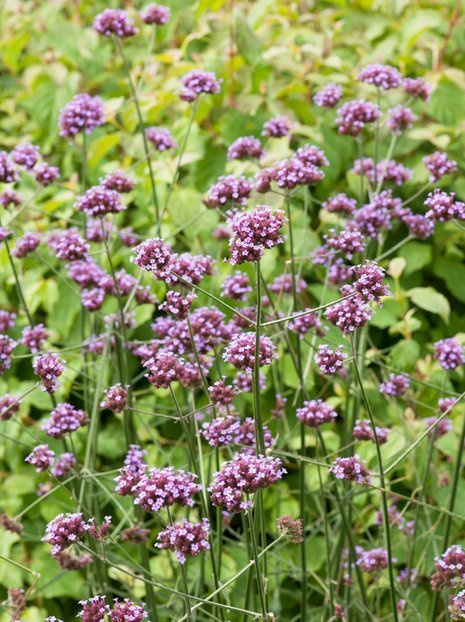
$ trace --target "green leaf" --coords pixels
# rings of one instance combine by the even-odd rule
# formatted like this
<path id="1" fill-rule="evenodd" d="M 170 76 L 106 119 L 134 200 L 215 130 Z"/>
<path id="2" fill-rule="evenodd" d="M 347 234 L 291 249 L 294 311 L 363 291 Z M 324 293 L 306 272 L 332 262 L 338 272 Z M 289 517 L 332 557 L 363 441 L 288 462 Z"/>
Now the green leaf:
<path id="1" fill-rule="evenodd" d="M 465 302 L 465 268 L 461 263 L 443 258 L 439 258 L 433 262 L 433 272 L 438 276 L 445 281 L 447 287 L 451 294 L 460 301 Z"/>
<path id="2" fill-rule="evenodd" d="M 419 287 L 411 289 L 407 292 L 407 296 L 411 299 L 413 303 L 422 309 L 439 315 L 443 318 L 445 322 L 448 322 L 450 314 L 450 304 L 446 297 L 431 287 Z"/>
<path id="3" fill-rule="evenodd" d="M 253 65 L 257 64 L 261 57 L 261 46 L 258 39 L 249 25 L 245 17 L 238 15 L 236 19 L 235 38 L 237 47 L 239 52 L 248 64 Z"/>
<path id="4" fill-rule="evenodd" d="M 437 88 L 432 95 L 429 107 L 430 114 L 440 122 L 448 126 L 454 126 L 465 118 L 465 93 L 456 83 L 451 81 L 446 78 L 442 78 Z"/>
<path id="5" fill-rule="evenodd" d="M 414 367 L 420 354 L 420 349 L 419 345 L 416 341 L 408 340 L 402 340 L 397 342 L 391 350 L 390 362 L 395 369 L 404 370 L 409 370 Z"/>
<path id="6" fill-rule="evenodd" d="M 431 246 L 418 241 L 412 241 L 405 245 L 399 252 L 399 256 L 403 257 L 406 261 L 406 265 L 404 270 L 404 274 L 407 275 L 416 271 L 431 263 L 432 253 Z"/>

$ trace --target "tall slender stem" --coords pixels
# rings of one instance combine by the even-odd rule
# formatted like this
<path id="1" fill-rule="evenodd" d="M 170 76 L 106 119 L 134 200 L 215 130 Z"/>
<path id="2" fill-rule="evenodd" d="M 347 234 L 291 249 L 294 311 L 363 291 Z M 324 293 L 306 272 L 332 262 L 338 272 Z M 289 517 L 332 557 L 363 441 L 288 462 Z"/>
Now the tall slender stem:
<path id="1" fill-rule="evenodd" d="M 161 221 L 159 211 L 159 205 L 151 159 L 145 129 L 145 125 L 143 120 L 136 88 L 132 79 L 129 66 L 123 51 L 122 45 L 118 37 L 114 37 L 113 39 L 121 57 L 128 81 L 132 97 L 133 98 L 139 123 L 139 129 L 142 137 L 144 150 L 149 172 L 149 176 L 153 203 L 155 208 L 156 226 L 157 234 L 161 235 Z"/>
<path id="2" fill-rule="evenodd" d="M 351 334 L 351 343 L 354 367 L 357 380 L 369 416 L 376 448 L 381 489 L 382 509 L 387 553 L 388 557 L 388 570 L 393 621 L 397 622 L 398 618 L 394 576 L 392 560 L 392 550 L 390 532 L 389 515 L 388 510 L 384 471 L 380 446 L 372 410 L 365 390 L 360 372 L 353 336 Z"/>
<path id="3" fill-rule="evenodd" d="M 33 320 L 24 296 L 21 285 L 16 268 L 11 253 L 8 241 L 6 238 L 4 242 L 8 257 L 9 262 L 12 269 L 13 274 L 15 282 L 17 292 L 20 303 L 27 317 L 29 325 L 33 328 Z"/>

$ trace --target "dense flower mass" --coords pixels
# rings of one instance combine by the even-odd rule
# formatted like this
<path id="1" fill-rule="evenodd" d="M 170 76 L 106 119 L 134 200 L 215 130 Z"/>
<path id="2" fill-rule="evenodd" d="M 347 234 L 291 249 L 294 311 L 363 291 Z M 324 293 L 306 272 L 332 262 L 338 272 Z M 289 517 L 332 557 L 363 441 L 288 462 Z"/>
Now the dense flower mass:
<path id="1" fill-rule="evenodd" d="M 114 214 L 123 211 L 125 208 L 120 199 L 119 193 L 114 190 L 110 190 L 100 186 L 95 186 L 87 190 L 85 194 L 77 197 L 75 204 L 77 210 L 85 213 L 89 216 L 96 218 L 103 217 L 108 214 Z"/>
<path id="2" fill-rule="evenodd" d="M 192 557 L 197 555 L 204 551 L 209 550 L 210 546 L 208 540 L 210 524 L 208 519 L 204 519 L 199 523 L 193 523 L 186 520 L 174 524 L 158 534 L 156 546 L 162 549 L 171 550 L 180 563 L 185 564 L 187 557 Z"/>
<path id="3" fill-rule="evenodd" d="M 232 175 L 222 176 L 209 189 L 206 197 L 203 202 L 207 208 L 221 208 L 225 206 L 240 206 L 244 207 L 252 192 L 252 184 L 244 177 L 236 177 Z"/>
<path id="4" fill-rule="evenodd" d="M 46 533 L 42 540 L 52 545 L 52 555 L 56 555 L 81 539 L 89 528 L 82 518 L 82 513 L 58 514 L 53 520 L 49 522 L 46 529 Z"/>
<path id="5" fill-rule="evenodd" d="M 225 349 L 224 356 L 224 360 L 232 364 L 236 369 L 247 370 L 251 370 L 254 368 L 255 360 L 256 342 L 255 344 L 256 335 L 252 332 L 237 334 L 233 337 L 230 343 Z M 258 350 L 257 363 L 259 367 L 269 365 L 276 356 L 276 347 L 267 336 L 261 336 L 259 341 Z"/>
<path id="6" fill-rule="evenodd" d="M 367 123 L 373 123 L 380 117 L 380 111 L 378 106 L 370 102 L 361 99 L 347 102 L 338 109 L 338 116 L 336 120 L 339 133 L 357 137 L 362 131 Z"/>
<path id="7" fill-rule="evenodd" d="M 209 489 L 211 502 L 216 506 L 225 507 L 228 512 L 238 512 L 251 508 L 252 502 L 247 497 L 260 489 L 266 488 L 281 479 L 286 472 L 281 466 L 281 462 L 278 458 L 250 455 L 245 456 L 238 456 L 223 464 L 220 471 L 215 473 L 213 481 Z"/>
<path id="8" fill-rule="evenodd" d="M 131 37 L 137 34 L 138 30 L 133 21 L 129 16 L 126 11 L 118 9 L 105 9 L 104 11 L 96 16 L 94 20 L 94 28 L 99 34 L 107 37 L 114 36 L 122 38 L 126 38 Z"/>
<path id="9" fill-rule="evenodd" d="M 105 124 L 105 114 L 103 102 L 100 97 L 91 96 L 85 93 L 81 93 L 74 96 L 72 100 L 61 111 L 59 119 L 60 135 L 67 138 L 72 138 L 78 134 L 84 132 L 89 135 L 96 127 Z"/>
<path id="10" fill-rule="evenodd" d="M 465 363 L 465 352 L 463 347 L 457 339 L 453 338 L 445 338 L 434 343 L 434 356 L 440 364 L 445 370 L 453 370 Z"/>
<path id="11" fill-rule="evenodd" d="M 320 345 L 316 354 L 315 355 L 315 361 L 323 375 L 333 375 L 343 368 L 343 364 L 348 355 L 343 350 L 343 346 L 338 346 L 338 348 L 334 350 L 326 345 Z"/>
<path id="12" fill-rule="evenodd" d="M 10 368 L 11 364 L 11 355 L 14 349 L 17 345 L 15 341 L 8 336 L 0 333 L 0 374 L 2 374 Z"/>
<path id="13" fill-rule="evenodd" d="M 332 108 L 337 105 L 342 96 L 342 88 L 340 85 L 329 83 L 323 89 L 319 91 L 313 96 L 313 100 L 317 106 L 325 108 Z"/>
<path id="14" fill-rule="evenodd" d="M 50 418 L 43 424 L 42 428 L 46 433 L 49 436 L 53 438 L 63 438 L 64 435 L 70 433 L 87 424 L 88 422 L 88 418 L 85 412 L 81 409 L 77 409 L 69 403 L 59 403 L 52 412 Z"/>
<path id="15" fill-rule="evenodd" d="M 297 409 L 296 414 L 298 419 L 310 427 L 316 428 L 325 423 L 331 421 L 337 417 L 337 413 L 333 407 L 328 403 L 318 398 L 317 400 L 305 401 L 302 408 Z"/>
<path id="16" fill-rule="evenodd" d="M 191 473 L 180 470 L 176 471 L 173 467 L 168 467 L 161 469 L 152 469 L 142 476 L 135 485 L 133 491 L 134 503 L 141 506 L 145 510 L 149 512 L 156 512 L 165 507 L 169 507 L 175 504 L 183 506 L 194 506 L 194 495 L 200 490 L 201 486 L 195 482 L 197 476 Z"/>
<path id="17" fill-rule="evenodd" d="M 264 152 L 262 148 L 260 140 L 252 136 L 246 136 L 244 137 L 240 137 L 233 142 L 228 148 L 227 155 L 228 160 L 241 160 L 251 158 L 261 159 L 264 155 Z"/>
<path id="18" fill-rule="evenodd" d="M 31 453 L 24 460 L 35 467 L 36 472 L 41 472 L 45 471 L 52 465 L 54 460 L 55 454 L 46 444 L 42 444 L 35 447 Z"/>
<path id="19" fill-rule="evenodd" d="M 241 264 L 247 261 L 258 261 L 262 257 L 265 250 L 273 247 L 283 242 L 283 238 L 280 231 L 286 221 L 283 210 L 272 210 L 264 205 L 249 212 L 239 213 L 232 218 L 231 223 L 232 235 L 230 239 L 229 246 L 231 257 L 230 261 L 234 264 Z"/>
<path id="20" fill-rule="evenodd" d="M 200 70 L 192 70 L 185 75 L 182 79 L 182 84 L 183 88 L 180 93 L 180 97 L 185 101 L 190 102 L 194 101 L 201 93 L 214 94 L 220 92 L 220 85 L 214 73 Z"/>
<path id="21" fill-rule="evenodd" d="M 38 146 L 28 143 L 24 143 L 16 146 L 11 153 L 12 160 L 18 165 L 23 167 L 27 170 L 32 170 L 34 166 L 37 162 L 39 158 L 40 154 L 40 150 Z"/>
<path id="22" fill-rule="evenodd" d="M 170 17 L 170 10 L 168 6 L 152 3 L 147 5 L 140 14 L 142 20 L 145 24 L 164 25 L 169 21 Z"/>
<path id="23" fill-rule="evenodd" d="M 129 392 L 129 386 L 122 386 L 121 383 L 117 383 L 117 384 L 108 388 L 105 392 L 105 397 L 100 405 L 102 408 L 106 408 L 116 413 L 122 412 L 125 408 L 127 403 Z"/>
<path id="24" fill-rule="evenodd" d="M 357 77 L 358 80 L 385 89 L 385 90 L 399 87 L 402 83 L 402 76 L 398 70 L 389 65 L 384 65 L 377 63 L 373 63 L 363 68 L 359 73 Z"/>
<path id="25" fill-rule="evenodd" d="M 343 458 L 337 458 L 330 467 L 329 470 L 336 478 L 354 482 L 360 484 L 366 484 L 369 480 L 369 473 L 366 467 L 366 461 L 361 461 L 359 456 L 356 453 L 354 456 Z"/>
<path id="26" fill-rule="evenodd" d="M 452 587 L 455 580 L 465 580 L 465 553 L 463 549 L 460 545 L 452 545 L 439 557 L 435 557 L 435 567 L 436 571 L 431 577 L 431 583 L 433 590 L 438 591 L 446 587 Z"/>
<path id="27" fill-rule="evenodd" d="M 449 159 L 446 153 L 437 151 L 432 154 L 423 158 L 423 161 L 430 174 L 429 182 L 436 182 L 446 175 L 455 172 L 457 169 L 457 162 Z"/>
<path id="28" fill-rule="evenodd" d="M 33 367 L 34 373 L 40 377 L 42 382 L 40 389 L 49 393 L 54 393 L 60 385 L 59 378 L 65 369 L 64 361 L 52 354 L 44 354 L 36 357 L 33 361 Z"/>
<path id="29" fill-rule="evenodd" d="M 262 135 L 271 138 L 278 138 L 286 136 L 289 132 L 291 127 L 291 123 L 289 118 L 285 116 L 277 116 L 265 122 L 263 128 Z"/>
<path id="30" fill-rule="evenodd" d="M 389 379 L 379 384 L 379 388 L 380 392 L 386 395 L 396 396 L 399 397 L 404 395 L 408 389 L 410 385 L 410 381 L 407 375 L 401 374 L 389 374 Z"/>
<path id="31" fill-rule="evenodd" d="M 168 129 L 160 127 L 150 126 L 145 131 L 147 139 L 155 148 L 157 151 L 162 152 L 177 148 L 177 144 L 175 140 Z"/>
<path id="32" fill-rule="evenodd" d="M 26 256 L 37 249 L 41 241 L 41 237 L 39 233 L 27 232 L 17 240 L 15 245 L 12 250 L 13 256 L 17 258 L 22 258 Z"/>

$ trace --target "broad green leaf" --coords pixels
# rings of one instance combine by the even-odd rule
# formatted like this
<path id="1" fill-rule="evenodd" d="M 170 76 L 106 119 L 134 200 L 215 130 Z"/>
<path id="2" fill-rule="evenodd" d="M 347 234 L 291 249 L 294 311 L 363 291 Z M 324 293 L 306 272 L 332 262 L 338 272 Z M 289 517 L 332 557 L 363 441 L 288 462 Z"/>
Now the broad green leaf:
<path id="1" fill-rule="evenodd" d="M 407 293 L 408 296 L 415 305 L 431 313 L 439 314 L 443 318 L 445 322 L 448 322 L 450 314 L 450 304 L 446 297 L 431 287 L 419 287 L 411 289 Z"/>

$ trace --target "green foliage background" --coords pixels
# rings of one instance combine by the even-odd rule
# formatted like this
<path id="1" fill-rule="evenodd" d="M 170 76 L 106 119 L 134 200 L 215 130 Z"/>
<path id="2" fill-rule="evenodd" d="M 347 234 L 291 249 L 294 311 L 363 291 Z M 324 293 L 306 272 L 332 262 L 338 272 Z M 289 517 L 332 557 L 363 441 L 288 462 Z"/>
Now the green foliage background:
<path id="1" fill-rule="evenodd" d="M 313 93 L 330 80 L 341 83 L 349 97 L 360 66 L 376 61 L 394 64 L 406 75 L 421 75 L 434 86 L 428 105 L 412 105 L 421 118 L 412 131 L 398 141 L 395 155 L 414 171 L 414 177 L 399 193 L 404 197 L 428 180 L 420 159 L 435 149 L 445 150 L 465 169 L 465 18 L 463 8 L 455 1 L 396 0 L 380 1 L 360 0 L 325 2 L 270 0 L 169 0 L 173 18 L 152 40 L 149 27 L 124 46 L 139 85 L 143 115 L 147 124 L 168 126 L 180 143 L 186 132 L 190 114 L 176 95 L 182 75 L 194 67 L 214 71 L 222 80 L 222 93 L 202 100 L 184 158 L 181 180 L 173 195 L 164 231 L 168 236 L 192 220 L 192 224 L 179 238 L 179 246 L 216 255 L 216 243 L 210 235 L 218 216 L 205 210 L 201 200 L 207 188 L 226 170 L 226 146 L 239 135 L 259 135 L 264 121 L 274 114 L 289 113 L 299 126 L 294 136 L 322 146 L 331 164 L 316 191 L 317 199 L 348 186 L 356 193 L 359 181 L 347 172 L 356 156 L 354 143 L 336 133 L 332 115 L 310 104 Z M 79 153 L 58 136 L 58 113 L 77 91 L 98 94 L 104 99 L 109 121 L 89 138 L 89 182 L 94 183 L 109 170 L 131 168 L 139 180 L 132 204 L 121 222 L 146 235 L 153 218 L 141 140 L 136 131 L 137 119 L 120 62 L 110 41 L 99 38 L 92 28 L 94 15 L 108 6 L 140 10 L 145 3 L 65 0 L 3 0 L 1 12 L 0 45 L 0 148 L 8 150 L 24 140 L 39 144 L 51 163 L 60 165 L 63 183 L 42 192 L 30 217 L 31 228 L 47 231 L 54 217 L 73 217 L 73 198 L 78 189 Z M 439 338 L 465 332 L 465 237 L 460 230 L 448 225 L 438 228 L 431 242 L 411 241 L 399 252 L 406 262 L 400 279 L 396 280 L 396 296 L 379 311 L 373 321 L 379 343 L 392 348 L 387 362 L 397 369 L 414 370 L 419 358 L 429 354 L 428 344 Z M 85 587 L 78 573 L 60 573 L 46 546 L 40 543 L 44 522 L 62 510 L 67 501 L 64 494 L 38 506 L 26 523 L 25 538 L 2 532 L 0 554 L 17 561 L 28 559 L 28 566 L 41 574 L 36 605 L 29 608 L 23 620 L 34 622 L 53 612 L 53 598 L 65 608 L 84 596 Z M 54 332 L 57 344 L 73 341 L 80 304 L 61 281 L 46 278 L 50 266 L 24 262 L 25 293 L 33 308 Z M 14 515 L 33 501 L 40 477 L 32 475 L 18 446 L 4 439 L 0 444 L 0 507 Z M 0 379 L 0 392 L 24 392 L 33 382 L 29 363 L 18 360 L 7 380 Z M 0 304 L 5 308 L 18 306 L 6 255 L 3 248 L 0 252 Z M 111 421 L 99 436 L 99 452 L 102 459 L 119 460 L 123 451 Z M 0 586 L 30 585 L 32 577 L 13 564 L 0 561 Z M 36 419 L 48 410 L 48 400 L 36 392 L 24 401 L 24 415 Z M 154 172 L 161 189 L 174 175 L 175 158 L 160 157 Z M 309 540 L 311 570 L 317 573 L 323 563 L 323 539 L 319 536 Z M 319 243 L 316 233 L 297 237 L 298 254 L 307 254 Z M 232 572 L 245 562 L 238 553 L 224 555 L 225 566 Z M 449 188 L 465 199 L 465 181 L 460 173 Z M 296 500 L 290 495 L 282 499 L 282 512 L 297 513 Z M 182 464 L 182 457 L 168 447 L 163 459 Z M 435 490 L 437 504 L 446 503 L 448 486 Z M 457 438 L 443 439 L 443 452 L 452 454 Z M 406 431 L 400 431 L 390 450 L 395 455 Z M 263 263 L 267 276 L 272 277 L 276 268 L 272 260 Z M 167 564 L 153 571 L 168 578 L 173 570 Z M 418 370 L 427 376 L 431 362 L 427 355 Z M 292 607 L 292 588 L 283 580 L 283 589 Z M 11 428 L 9 433 L 21 442 L 27 434 Z M 280 158 L 289 154 L 289 146 L 279 142 Z M 461 488 L 456 507 L 464 508 L 465 491 Z M 286 370 L 285 383 L 292 387 L 297 380 Z M 66 376 L 67 387 L 79 373 L 78 368 Z M 241 172 L 244 165 L 228 164 L 228 171 Z M 137 595 L 142 586 L 129 583 L 128 589 Z M 421 400 L 434 402 L 425 387 Z M 328 445 L 337 447 L 337 440 L 329 432 Z M 316 295 L 322 286 L 312 283 L 309 290 Z M 374 512 L 368 509 L 367 524 L 373 524 Z M 387 420 L 398 415 L 390 405 Z M 418 609 L 427 611 L 428 601 L 424 599 Z M 23 193 L 33 195 L 26 181 Z M 8 620 L 8 613 L 0 614 L 1 622 Z M 443 382 L 439 372 L 434 384 Z"/>

